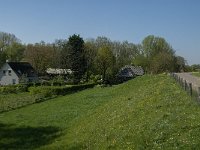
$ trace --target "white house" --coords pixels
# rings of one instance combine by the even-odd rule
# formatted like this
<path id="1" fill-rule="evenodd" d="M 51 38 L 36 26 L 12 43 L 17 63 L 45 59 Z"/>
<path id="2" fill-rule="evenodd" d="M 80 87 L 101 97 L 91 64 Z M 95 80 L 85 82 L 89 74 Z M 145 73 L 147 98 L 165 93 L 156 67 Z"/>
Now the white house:
<path id="1" fill-rule="evenodd" d="M 33 68 L 28 62 L 6 62 L 2 67 L 0 70 L 0 85 L 11 85 L 18 84 L 24 82 L 34 82 L 38 81 L 38 77 L 35 70 Z"/>

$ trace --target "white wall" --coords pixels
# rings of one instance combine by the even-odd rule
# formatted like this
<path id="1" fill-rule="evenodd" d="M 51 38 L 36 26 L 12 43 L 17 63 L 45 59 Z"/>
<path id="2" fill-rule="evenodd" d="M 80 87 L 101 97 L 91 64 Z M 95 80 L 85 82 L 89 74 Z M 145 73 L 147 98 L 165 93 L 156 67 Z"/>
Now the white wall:
<path id="1" fill-rule="evenodd" d="M 4 64 L 2 68 L 0 70 L 0 85 L 12 85 L 13 83 L 13 78 L 15 80 L 15 84 L 19 84 L 19 78 L 18 77 L 8 64 L 6 64 L 8 63 Z M 3 70 L 7 71 L 6 72 L 4 75 Z M 11 70 L 11 73 L 9 74 L 8 70 Z"/>

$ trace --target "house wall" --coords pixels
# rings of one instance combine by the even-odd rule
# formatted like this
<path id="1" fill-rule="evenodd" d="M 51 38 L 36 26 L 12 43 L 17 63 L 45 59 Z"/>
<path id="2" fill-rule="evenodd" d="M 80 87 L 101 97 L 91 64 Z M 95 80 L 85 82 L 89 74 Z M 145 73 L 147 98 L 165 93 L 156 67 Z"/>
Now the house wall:
<path id="1" fill-rule="evenodd" d="M 0 85 L 8 85 L 19 84 L 19 79 L 15 72 L 12 70 L 10 66 L 6 63 L 7 64 L 4 64 L 2 68 L 0 70 Z M 10 74 L 9 71 L 9 70 L 11 70 Z M 3 72 L 4 70 L 5 72 L 5 73 Z"/>

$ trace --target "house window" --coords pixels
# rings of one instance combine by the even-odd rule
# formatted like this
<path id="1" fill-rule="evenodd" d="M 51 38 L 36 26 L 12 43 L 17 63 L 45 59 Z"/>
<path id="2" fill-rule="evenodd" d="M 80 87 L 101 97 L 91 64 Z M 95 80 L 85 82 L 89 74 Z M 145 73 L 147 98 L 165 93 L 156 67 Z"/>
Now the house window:
<path id="1" fill-rule="evenodd" d="M 16 84 L 16 79 L 12 79 L 13 84 Z"/>
<path id="2" fill-rule="evenodd" d="M 8 74 L 11 75 L 11 70 L 8 70 Z"/>
<path id="3" fill-rule="evenodd" d="M 5 75 L 6 74 L 6 70 L 3 70 L 3 74 Z"/>

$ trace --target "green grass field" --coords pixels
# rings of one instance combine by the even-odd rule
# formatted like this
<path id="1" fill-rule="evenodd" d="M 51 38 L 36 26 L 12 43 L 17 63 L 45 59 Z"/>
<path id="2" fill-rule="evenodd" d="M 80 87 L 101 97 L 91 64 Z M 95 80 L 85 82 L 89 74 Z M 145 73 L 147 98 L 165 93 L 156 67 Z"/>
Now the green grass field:
<path id="1" fill-rule="evenodd" d="M 199 77 L 200 77 L 200 72 L 193 72 L 192 75 Z"/>
<path id="2" fill-rule="evenodd" d="M 169 149 L 198 149 L 200 146 L 200 109 L 199 104 L 191 99 L 186 92 L 183 91 L 180 86 L 176 84 L 174 80 L 165 75 L 154 76 L 146 75 L 116 86 L 103 88 L 97 87 L 93 89 L 89 89 L 73 94 L 49 100 L 44 102 L 31 105 L 23 108 L 0 114 L 0 149 L 67 149 L 71 150 L 84 149 Z"/>
<path id="3" fill-rule="evenodd" d="M 8 111 L 18 108 L 28 105 L 35 103 L 35 97 L 27 92 L 23 92 L 25 93 L 11 94 L 0 94 L 0 113 L 6 111 Z"/>

